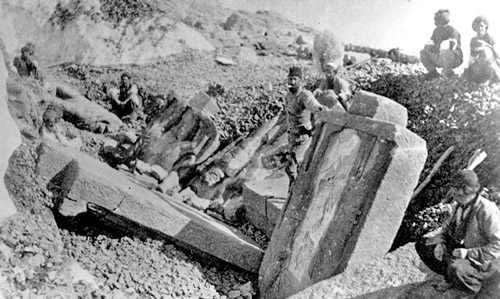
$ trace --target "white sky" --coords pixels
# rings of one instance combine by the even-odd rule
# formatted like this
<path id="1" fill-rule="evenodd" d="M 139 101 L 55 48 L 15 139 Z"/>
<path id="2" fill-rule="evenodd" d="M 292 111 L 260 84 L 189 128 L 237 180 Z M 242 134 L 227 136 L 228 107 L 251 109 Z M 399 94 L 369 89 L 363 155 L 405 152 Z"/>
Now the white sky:
<path id="1" fill-rule="evenodd" d="M 451 14 L 451 24 L 462 34 L 462 47 L 467 58 L 469 49 L 469 41 L 475 34 L 472 30 L 471 25 L 474 18 L 479 15 L 486 15 L 490 21 L 490 31 L 500 43 L 500 0 L 476 0 L 472 1 L 454 0 L 266 0 L 219 0 L 227 7 L 234 9 L 246 9 L 251 11 L 262 10 L 272 10 L 278 12 L 297 23 L 301 23 L 316 29 L 329 29 L 341 38 L 344 43 L 350 43 L 388 50 L 399 46 L 407 54 L 417 54 L 430 37 L 434 28 L 433 14 L 440 8 L 450 9 Z"/>

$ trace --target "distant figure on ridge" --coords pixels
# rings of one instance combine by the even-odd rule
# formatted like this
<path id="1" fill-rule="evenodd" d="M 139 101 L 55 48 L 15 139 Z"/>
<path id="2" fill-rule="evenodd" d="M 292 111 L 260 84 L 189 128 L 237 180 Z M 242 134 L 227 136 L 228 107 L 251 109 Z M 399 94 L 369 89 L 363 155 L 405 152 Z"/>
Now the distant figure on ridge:
<path id="1" fill-rule="evenodd" d="M 29 41 L 25 46 L 21 48 L 21 56 L 15 57 L 13 63 L 16 68 L 19 75 L 28 77 L 32 76 L 35 78 L 40 79 L 41 76 L 38 63 L 34 57 L 35 49 L 35 45 Z"/>
<path id="2" fill-rule="evenodd" d="M 436 68 L 442 68 L 442 75 L 449 77 L 454 76 L 454 69 L 460 66 L 463 62 L 463 54 L 461 48 L 461 37 L 459 32 L 455 28 L 448 24 L 450 21 L 450 12 L 445 9 L 439 9 L 434 16 L 434 22 L 436 26 L 431 37 L 431 39 L 420 53 L 421 62 L 427 70 L 426 78 L 431 79 L 438 78 L 439 74 Z"/>
<path id="3" fill-rule="evenodd" d="M 478 16 L 473 20 L 472 27 L 477 35 L 472 38 L 470 44 L 470 51 L 469 66 L 465 71 L 465 75 L 468 80 L 478 83 L 495 83 L 500 81 L 500 58 L 495 39 L 487 32 L 489 27 L 489 22 L 487 18 L 483 16 Z"/>
<path id="4" fill-rule="evenodd" d="M 330 62 L 326 63 L 322 66 L 322 70 L 325 76 L 321 81 L 319 87 L 314 91 L 314 95 L 318 100 L 322 104 L 326 105 L 327 107 L 332 108 L 336 106 L 340 108 L 340 104 L 344 111 L 348 110 L 349 101 L 352 97 L 352 92 L 350 84 L 345 80 L 339 77 L 338 74 L 339 71 L 342 67 L 342 61 L 337 61 L 335 62 Z"/>
<path id="5" fill-rule="evenodd" d="M 464 291 L 482 294 L 478 298 L 484 299 L 491 298 L 497 298 L 500 280 L 500 211 L 494 203 L 480 196 L 480 184 L 477 176 L 473 170 L 464 169 L 457 172 L 452 178 L 450 190 L 456 205 L 453 209 L 452 215 L 443 225 L 441 229 L 425 236 L 422 240 L 416 243 L 416 249 L 423 262 L 433 271 L 445 276 L 445 280 L 436 287 L 440 292 L 454 286 Z"/>
<path id="6" fill-rule="evenodd" d="M 140 97 L 138 93 L 138 89 L 137 85 L 131 82 L 131 75 L 127 73 L 123 73 L 121 77 L 121 84 L 119 88 L 120 89 L 112 88 L 109 91 L 109 95 L 111 102 L 113 111 L 118 117 L 122 118 L 130 115 L 130 120 L 136 120 L 140 109 L 142 109 L 142 103 Z"/>
<path id="7" fill-rule="evenodd" d="M 303 158 L 305 152 L 309 144 L 311 134 L 312 136 L 313 125 L 311 121 L 311 112 L 315 112 L 328 109 L 328 107 L 319 103 L 310 91 L 302 88 L 303 73 L 301 67 L 294 67 L 289 68 L 288 81 L 289 92 L 286 96 L 286 105 L 285 109 L 287 114 L 288 134 L 288 163 L 285 170 L 290 180 L 290 186 L 296 178 L 298 173 L 298 168 Z"/>

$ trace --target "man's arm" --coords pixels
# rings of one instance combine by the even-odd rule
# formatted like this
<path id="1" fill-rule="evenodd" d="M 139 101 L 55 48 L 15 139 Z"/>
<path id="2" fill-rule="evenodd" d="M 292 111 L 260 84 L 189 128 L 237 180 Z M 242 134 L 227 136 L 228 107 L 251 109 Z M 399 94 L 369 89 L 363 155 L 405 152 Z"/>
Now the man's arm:
<path id="1" fill-rule="evenodd" d="M 311 92 L 307 90 L 303 90 L 300 96 L 306 108 L 311 111 L 316 112 L 329 109 L 327 107 L 319 103 Z"/>
<path id="2" fill-rule="evenodd" d="M 480 232 L 483 236 L 487 238 L 487 244 L 485 245 L 467 249 L 467 258 L 478 263 L 483 264 L 488 261 L 496 259 L 500 257 L 500 212 L 493 202 L 492 204 L 485 205 L 477 214 L 477 219 Z"/>

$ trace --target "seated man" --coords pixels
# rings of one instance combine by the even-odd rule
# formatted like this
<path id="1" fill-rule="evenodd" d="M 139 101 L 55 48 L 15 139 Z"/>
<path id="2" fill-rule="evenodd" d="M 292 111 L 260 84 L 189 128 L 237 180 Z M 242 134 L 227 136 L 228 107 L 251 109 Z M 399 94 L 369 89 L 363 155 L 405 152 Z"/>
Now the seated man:
<path id="1" fill-rule="evenodd" d="M 337 75 L 339 71 L 342 67 L 342 61 L 335 62 L 330 62 L 322 66 L 322 70 L 326 76 L 321 81 L 318 89 L 314 91 L 314 95 L 318 100 L 322 104 L 326 105 L 329 109 L 339 104 L 340 103 L 345 111 L 347 111 L 349 101 L 352 97 L 352 91 L 349 83 L 345 80 L 341 78 Z"/>
<path id="2" fill-rule="evenodd" d="M 72 139 L 68 139 L 63 131 L 63 129 L 60 125 L 59 122 L 62 117 L 62 111 L 56 107 L 52 106 L 48 106 L 43 115 L 43 123 L 39 131 L 40 137 L 43 139 L 52 141 L 68 147 L 74 148 L 79 150 L 82 145 L 82 141 L 79 137 L 75 137 Z"/>
<path id="3" fill-rule="evenodd" d="M 22 76 L 32 76 L 38 79 L 40 78 L 40 72 L 39 67 L 37 62 L 34 58 L 35 47 L 33 43 L 27 43 L 21 50 L 21 56 L 16 56 L 13 63 L 16 68 L 19 75 Z"/>
<path id="4" fill-rule="evenodd" d="M 127 73 L 123 73 L 121 77 L 121 84 L 119 89 L 113 88 L 109 91 L 109 95 L 111 100 L 112 108 L 116 115 L 122 118 L 130 115 L 130 120 L 135 120 L 139 111 L 142 107 L 141 99 L 138 94 L 138 90 L 137 86 L 131 82 L 131 75 Z"/>
<path id="5" fill-rule="evenodd" d="M 437 72 L 437 68 L 442 68 L 442 74 L 448 77 L 454 76 L 454 69 L 460 66 L 463 62 L 463 54 L 461 48 L 461 37 L 459 33 L 455 28 L 448 24 L 450 20 L 450 14 L 448 10 L 442 9 L 436 12 L 434 18 L 434 22 L 436 26 L 431 37 L 431 39 L 420 53 L 421 62 L 428 71 L 426 75 L 426 79 L 433 79 L 439 77 L 439 73 Z"/>
<path id="6" fill-rule="evenodd" d="M 479 195 L 480 187 L 477 175 L 471 170 L 464 169 L 455 174 L 452 179 L 451 194 L 457 203 L 450 218 L 442 227 L 441 232 L 432 236 L 427 236 L 416 244 L 416 249 L 423 262 L 432 270 L 437 273 L 445 276 L 446 283 L 439 286 L 441 292 L 452 285 L 463 290 L 476 293 L 482 291 L 483 285 L 487 288 L 491 289 L 499 268 L 495 265 L 500 257 L 500 211 L 495 204 Z"/>
<path id="7" fill-rule="evenodd" d="M 489 22 L 487 18 L 483 16 L 478 16 L 473 20 L 472 27 L 477 35 L 472 38 L 470 44 L 470 51 L 469 66 L 465 71 L 465 75 L 467 79 L 477 83 L 500 82 L 500 63 L 495 40 L 488 32 Z"/>

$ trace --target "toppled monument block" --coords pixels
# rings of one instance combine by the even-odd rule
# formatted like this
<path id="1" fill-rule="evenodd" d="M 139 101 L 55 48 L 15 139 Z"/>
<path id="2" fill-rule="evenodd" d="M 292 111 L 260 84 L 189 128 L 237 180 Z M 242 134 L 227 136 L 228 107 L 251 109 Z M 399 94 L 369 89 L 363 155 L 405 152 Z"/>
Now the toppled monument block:
<path id="1" fill-rule="evenodd" d="M 180 167 L 187 167 L 199 164 L 212 155 L 219 146 L 220 142 L 216 127 L 212 120 L 203 111 L 197 110 L 188 105 L 183 101 L 174 96 L 166 106 L 164 111 L 153 120 L 145 131 L 143 137 L 143 141 L 139 147 L 140 158 L 151 165 L 158 165 L 167 171 L 176 170 Z"/>
<path id="2" fill-rule="evenodd" d="M 7 100 L 6 83 L 8 75 L 6 68 L 2 50 L 0 48 L 0 136 L 4 139 L 0 145 L 0 206 L 2 207 L 0 210 L 0 223 L 17 212 L 15 207 L 5 186 L 4 177 L 8 167 L 10 157 L 16 148 L 21 145 L 21 136 L 19 130 L 9 112 L 7 105 Z M 0 39 L 0 47 L 3 48 L 3 43 Z"/>
<path id="3" fill-rule="evenodd" d="M 316 114 L 318 121 L 314 135 L 284 209 L 282 219 L 278 222 L 259 272 L 259 286 L 264 298 L 285 298 L 317 282 L 343 272 L 346 268 L 384 255 L 389 250 L 397 232 L 427 156 L 426 144 L 424 140 L 400 125 L 356 115 L 334 111 L 326 111 Z"/>
<path id="4" fill-rule="evenodd" d="M 251 272 L 257 272 L 263 256 L 263 250 L 235 229 L 219 222 L 209 216 L 159 193 L 148 190 L 137 183 L 131 178 L 117 171 L 105 164 L 77 151 L 50 145 L 42 144 L 38 151 L 39 155 L 37 165 L 38 173 L 47 177 L 61 189 L 59 201 L 56 206 L 63 215 L 71 216 L 84 211 L 88 204 L 97 205 L 121 217 L 153 230 L 166 237 L 175 239 L 179 245 L 200 250 L 215 257 Z"/>
<path id="5" fill-rule="evenodd" d="M 370 92 L 362 91 L 357 91 L 352 100 L 352 104 L 349 108 L 349 113 L 352 114 L 369 117 L 381 121 L 385 121 L 397 124 L 403 127 L 406 127 L 408 122 L 408 116 L 407 109 L 403 106 L 392 100 L 387 98 Z"/>
<path id="6" fill-rule="evenodd" d="M 243 185 L 243 197 L 245 209 L 245 215 L 249 222 L 266 233 L 267 237 L 271 237 L 275 224 L 278 219 L 281 209 L 288 196 L 288 178 L 285 173 L 284 175 L 278 178 L 267 179 L 260 181 L 249 182 Z"/>

